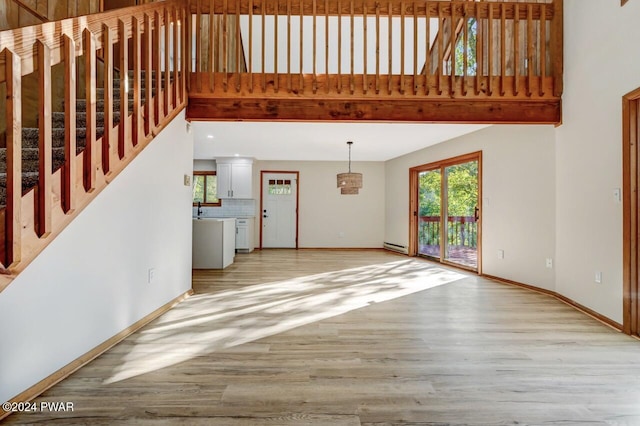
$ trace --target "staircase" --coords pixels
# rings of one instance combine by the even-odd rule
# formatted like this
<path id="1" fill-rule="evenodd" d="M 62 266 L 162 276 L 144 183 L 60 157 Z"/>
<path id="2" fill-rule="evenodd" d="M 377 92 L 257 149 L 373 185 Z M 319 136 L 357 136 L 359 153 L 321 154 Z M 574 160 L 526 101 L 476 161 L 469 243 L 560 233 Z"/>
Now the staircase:
<path id="1" fill-rule="evenodd" d="M 22 128 L 22 187 L 24 194 L 36 186 L 38 182 L 39 156 L 38 144 L 39 140 L 39 128 Z M 52 173 L 63 166 L 65 159 L 64 145 L 65 131 L 65 111 L 57 111 L 52 113 Z M 76 125 L 77 155 L 84 150 L 86 143 L 86 124 L 87 110 L 86 99 L 77 99 L 76 104 Z M 97 88 L 96 119 L 96 139 L 101 138 L 104 133 L 104 119 L 105 113 L 104 88 Z M 2 147 L 0 151 L 0 208 L 4 208 L 6 199 L 6 148 Z M 113 79 L 113 126 L 117 125 L 120 120 L 120 77 Z M 133 91 L 129 91 L 129 102 L 128 113 L 132 112 L 133 102 Z M 141 81 L 144 86 L 144 72 Z M 130 73 L 129 78 L 133 78 Z"/>

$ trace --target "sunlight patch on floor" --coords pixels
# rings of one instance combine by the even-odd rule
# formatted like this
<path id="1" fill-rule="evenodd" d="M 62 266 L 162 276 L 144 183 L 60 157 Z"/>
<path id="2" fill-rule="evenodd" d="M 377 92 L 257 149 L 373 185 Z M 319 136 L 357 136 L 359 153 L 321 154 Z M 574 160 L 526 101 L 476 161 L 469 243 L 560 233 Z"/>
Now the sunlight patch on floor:
<path id="1" fill-rule="evenodd" d="M 122 356 L 122 364 L 104 383 L 113 383 L 170 366 L 204 354 L 227 349 L 365 307 L 371 304 L 380 303 L 456 281 L 468 276 L 422 261 L 410 259 L 306 276 L 283 281 L 253 285 L 234 290 L 192 297 L 138 333 L 123 342 L 116 349 Z"/>

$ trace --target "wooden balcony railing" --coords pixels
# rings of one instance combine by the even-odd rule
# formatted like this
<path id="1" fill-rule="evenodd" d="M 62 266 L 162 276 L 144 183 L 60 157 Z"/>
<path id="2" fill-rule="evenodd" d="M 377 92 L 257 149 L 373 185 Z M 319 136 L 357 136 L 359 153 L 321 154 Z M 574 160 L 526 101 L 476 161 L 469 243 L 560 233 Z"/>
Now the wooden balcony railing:
<path id="1" fill-rule="evenodd" d="M 188 12 L 183 1 L 170 0 L 162 2 L 78 18 L 74 18 L 0 33 L 0 89 L 6 92 L 6 150 L 3 146 L 6 167 L 1 188 L 4 201 L 0 213 L 0 269 L 5 275 L 0 276 L 0 291 L 101 191 L 153 138 L 186 104 L 186 19 Z M 34 74 L 36 83 L 38 126 L 35 132 L 23 131 L 22 100 L 29 74 Z M 56 123 L 52 88 L 55 84 L 64 86 L 64 109 L 56 115 L 61 120 Z M 52 85 L 52 69 L 63 66 L 63 77 Z M 36 171 L 23 174 L 23 165 L 37 161 Z M 35 138 L 34 146 L 23 145 L 23 138 Z M 104 65 L 98 66 L 97 56 L 100 52 Z M 77 112 L 81 107 L 84 111 L 82 121 Z"/>
<path id="2" fill-rule="evenodd" d="M 478 223 L 474 216 L 449 216 L 445 235 L 448 246 L 457 246 L 473 248 L 477 248 Z M 440 216 L 419 216 L 418 240 L 421 247 L 439 247 L 442 240 L 441 227 L 441 220 Z"/>
<path id="3" fill-rule="evenodd" d="M 463 122 L 519 122 L 558 123 L 560 119 L 560 99 L 562 92 L 562 0 L 552 0 L 548 3 L 405 0 L 190 0 L 192 45 L 189 117 L 195 119 L 325 119 Z"/>

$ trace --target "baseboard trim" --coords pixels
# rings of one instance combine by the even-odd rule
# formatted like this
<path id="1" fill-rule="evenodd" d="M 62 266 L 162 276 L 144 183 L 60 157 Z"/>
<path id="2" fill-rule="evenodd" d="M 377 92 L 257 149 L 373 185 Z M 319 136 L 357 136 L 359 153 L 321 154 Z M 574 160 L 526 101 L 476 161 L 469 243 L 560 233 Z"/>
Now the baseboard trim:
<path id="1" fill-rule="evenodd" d="M 68 364 L 57 371 L 8 401 L 9 402 L 25 402 L 30 401 L 38 396 L 48 389 L 66 378 L 126 338 L 163 314 L 193 294 L 193 290 L 191 289 L 177 297 L 149 314 L 96 347 Z M 0 420 L 12 414 L 0 408 Z"/>
<path id="2" fill-rule="evenodd" d="M 523 288 L 550 296 L 562 302 L 587 315 L 607 326 L 619 332 L 623 332 L 623 326 L 619 323 L 565 296 L 554 291 L 545 289 L 522 283 L 499 277 L 485 274 L 482 274 L 483 277 L 494 281 Z"/>

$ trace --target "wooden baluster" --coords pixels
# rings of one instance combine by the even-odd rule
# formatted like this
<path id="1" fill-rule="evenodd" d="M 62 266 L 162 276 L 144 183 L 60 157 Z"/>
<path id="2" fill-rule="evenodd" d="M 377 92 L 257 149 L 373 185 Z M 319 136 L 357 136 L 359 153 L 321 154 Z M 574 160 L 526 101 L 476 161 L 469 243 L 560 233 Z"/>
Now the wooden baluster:
<path id="1" fill-rule="evenodd" d="M 274 68 L 274 89 L 275 93 L 278 93 L 279 89 L 278 60 L 278 24 L 279 4 L 279 0 L 276 0 L 274 7 Z"/>
<path id="2" fill-rule="evenodd" d="M 349 77 L 350 94 L 354 94 L 355 88 L 355 71 L 354 54 L 355 50 L 354 41 L 354 18 L 354 4 L 353 0 L 350 0 L 350 79 Z"/>
<path id="3" fill-rule="evenodd" d="M 184 26 L 183 30 L 184 34 L 183 41 L 183 50 L 185 57 L 185 68 L 183 71 L 183 79 L 186 83 L 185 91 L 191 91 L 191 74 L 196 70 L 193 65 L 193 24 L 193 16 L 192 16 L 190 4 L 184 4 L 183 9 Z M 187 94 L 183 92 L 183 103 L 186 98 Z"/>
<path id="4" fill-rule="evenodd" d="M 36 48 L 38 52 L 38 157 L 38 188 L 37 192 L 38 206 L 36 232 L 40 238 L 47 237 L 51 232 L 51 204 L 52 189 L 51 174 L 53 165 L 51 156 L 52 152 L 51 131 L 51 49 L 41 40 L 36 40 Z"/>
<path id="5" fill-rule="evenodd" d="M 248 45 L 249 59 L 248 69 L 249 75 L 249 93 L 253 93 L 253 0 L 249 0 L 249 47 Z"/>
<path id="6" fill-rule="evenodd" d="M 224 0 L 223 11 L 223 67 L 222 71 L 223 73 L 223 89 L 226 94 L 228 87 L 228 33 L 227 35 L 228 27 L 228 14 L 227 16 L 228 8 L 228 1 Z M 276 42 L 277 45 L 277 39 Z"/>
<path id="7" fill-rule="evenodd" d="M 475 3 L 474 6 L 476 10 L 476 71 L 475 92 L 478 96 L 482 90 L 482 82 L 484 78 L 484 42 L 483 38 L 484 32 L 484 23 L 480 16 L 481 7 L 482 3 Z"/>
<path id="8" fill-rule="evenodd" d="M 430 91 L 431 60 L 430 25 L 430 6 L 428 1 L 425 1 L 425 30 L 426 34 L 425 41 L 425 51 L 426 49 L 424 72 L 424 77 L 425 95 L 429 95 Z"/>
<path id="9" fill-rule="evenodd" d="M 500 34 L 501 54 L 501 64 L 500 87 L 500 96 L 504 96 L 505 94 L 506 61 L 506 7 L 505 3 L 501 3 L 501 11 L 500 26 L 501 30 Z"/>
<path id="10" fill-rule="evenodd" d="M 63 33 L 64 63 L 65 87 L 64 101 L 65 103 L 65 130 L 64 153 L 65 157 L 62 190 L 62 208 L 65 213 L 72 213 L 76 208 L 76 200 L 75 181 L 77 172 L 76 161 L 76 147 L 77 143 L 76 136 L 76 103 L 77 99 L 76 92 L 76 81 L 77 83 L 76 68 L 75 43 L 74 39 Z"/>
<path id="11" fill-rule="evenodd" d="M 391 0 L 388 4 L 388 71 L 387 76 L 388 80 L 387 91 L 389 95 L 392 93 L 392 81 L 393 73 L 392 64 L 393 66 L 392 59 L 392 45 L 393 47 L 392 38 L 392 22 L 393 12 L 392 3 Z"/>
<path id="12" fill-rule="evenodd" d="M 541 13 L 540 14 L 539 34 L 540 56 L 540 67 L 539 90 L 539 96 L 545 96 L 544 86 L 546 74 L 546 4 L 542 3 L 540 6 Z"/>
<path id="13" fill-rule="evenodd" d="M 113 68 L 114 64 L 113 57 L 113 41 L 110 29 L 105 23 L 102 27 L 103 37 L 103 44 L 102 48 L 103 52 L 104 68 L 104 97 L 103 101 L 104 105 L 104 129 L 102 139 L 102 163 L 103 173 L 106 175 L 110 174 L 110 148 L 111 130 L 113 126 Z"/>
<path id="14" fill-rule="evenodd" d="M 169 8 L 165 6 L 164 11 L 164 24 L 163 28 L 164 36 L 164 70 L 161 74 L 161 81 L 163 81 L 163 99 L 164 115 L 165 117 L 169 115 L 170 98 L 171 92 L 170 65 L 170 42 L 171 38 L 170 23 L 171 21 L 169 13 Z"/>
<path id="15" fill-rule="evenodd" d="M 191 19 L 191 12 L 187 13 L 187 5 L 184 5 L 180 10 L 181 34 L 180 55 L 181 63 L 180 78 L 181 82 L 180 89 L 180 104 L 186 104 L 186 90 L 190 85 L 190 77 L 187 81 L 187 77 L 191 68 L 191 57 L 190 52 L 192 44 L 191 39 L 190 25 Z"/>
<path id="16" fill-rule="evenodd" d="M 179 23 L 180 21 L 178 8 L 174 7 L 172 11 L 173 21 L 173 43 L 172 47 L 173 61 L 173 69 L 172 74 L 173 78 L 172 89 L 173 87 L 172 96 L 172 105 L 173 109 L 177 108 L 178 104 L 178 92 L 180 84 L 179 79 L 178 73 L 179 65 L 179 46 L 180 42 Z"/>
<path id="17" fill-rule="evenodd" d="M 96 67 L 96 40 L 88 28 L 83 31 L 83 44 L 85 63 L 85 81 L 86 103 L 86 141 L 84 153 L 83 174 L 84 187 L 86 192 L 93 192 L 96 184 L 96 165 L 97 161 L 96 144 L 96 78 L 97 74 Z"/>
<path id="18" fill-rule="evenodd" d="M 338 9 L 337 11 L 338 21 L 338 43 L 337 47 L 338 59 L 337 85 L 337 90 L 338 94 L 342 94 L 342 9 L 341 0 L 336 0 L 338 1 L 337 5 Z"/>
<path id="19" fill-rule="evenodd" d="M 154 122 L 152 105 L 153 101 L 152 82 L 152 55 L 153 49 L 152 32 L 153 34 L 151 19 L 150 15 L 146 14 L 144 16 L 144 56 L 145 82 L 145 93 L 144 116 L 144 133 L 147 138 L 150 135 L 154 127 Z"/>
<path id="20" fill-rule="evenodd" d="M 196 31 L 195 35 L 196 39 L 195 59 L 196 83 L 196 88 L 199 94 L 202 92 L 202 75 L 203 67 L 201 55 L 202 49 L 202 39 L 203 35 L 202 26 L 202 0 L 197 0 L 196 5 Z M 156 18 L 156 31 L 158 31 L 159 26 Z M 155 90 L 160 90 L 157 86 Z"/>
<path id="21" fill-rule="evenodd" d="M 437 37 L 438 41 L 438 55 L 437 78 L 437 91 L 438 95 L 442 95 L 442 81 L 444 73 L 443 67 L 444 63 L 444 35 L 445 25 L 444 21 L 443 14 L 442 2 L 438 2 L 438 13 L 439 25 Z"/>
<path id="22" fill-rule="evenodd" d="M 133 77 L 132 75 L 133 97 L 132 126 L 132 144 L 135 148 L 139 142 L 141 115 L 141 46 L 141 30 L 139 20 L 134 16 L 132 19 L 132 42 L 133 51 L 132 55 L 133 63 Z M 176 59 L 178 55 L 174 53 Z"/>
<path id="23" fill-rule="evenodd" d="M 527 69 L 528 73 L 527 84 L 527 90 L 526 92 L 529 98 L 532 94 L 532 90 L 534 73 L 533 48 L 533 19 L 532 17 L 533 13 L 532 4 L 528 4 L 527 9 Z"/>
<path id="24" fill-rule="evenodd" d="M 304 30 L 303 16 L 304 18 L 303 9 L 303 0 L 300 0 L 299 4 L 300 12 L 300 32 L 299 55 L 299 87 L 300 93 L 304 93 L 303 62 L 304 55 L 303 52 Z"/>
<path id="25" fill-rule="evenodd" d="M 367 67 L 368 57 L 367 53 L 368 47 L 368 22 L 367 24 L 368 17 L 367 2 L 364 0 L 362 1 L 363 13 L 363 50 L 364 48 L 363 55 L 363 93 L 367 95 L 368 87 Z"/>
<path id="26" fill-rule="evenodd" d="M 452 2 L 451 5 L 450 28 L 449 53 L 450 58 L 449 83 L 449 93 L 451 97 L 454 97 L 456 93 L 456 84 L 455 80 L 456 66 L 456 43 L 457 39 L 456 37 L 457 21 L 456 17 L 457 3 Z"/>
<path id="27" fill-rule="evenodd" d="M 156 126 L 159 126 L 163 111 L 162 104 L 163 97 L 162 88 L 162 74 L 161 70 L 162 54 L 160 41 L 161 37 L 161 20 L 159 12 L 156 10 L 154 13 L 155 28 L 154 35 L 154 45 L 156 49 L 154 57 L 154 66 L 155 86 L 156 95 L 154 97 L 155 114 L 154 115 Z M 201 86 L 198 90 L 201 91 Z"/>
<path id="28" fill-rule="evenodd" d="M 6 134 L 6 199 L 5 222 L 6 237 L 5 241 L 6 261 L 7 266 L 15 265 L 21 261 L 21 249 L 22 213 L 21 209 L 22 199 L 22 108 L 21 61 L 19 57 L 9 49 L 5 48 L 2 53 L 4 57 L 6 82 L 6 121 L 7 125 Z"/>
<path id="29" fill-rule="evenodd" d="M 329 11 L 328 0 L 326 0 L 324 5 L 325 9 L 325 75 L 326 73 L 325 80 L 325 92 L 329 94 L 330 85 L 329 62 Z"/>
<path id="30" fill-rule="evenodd" d="M 418 76 L 417 66 L 418 58 L 418 39 L 417 35 L 418 33 L 418 20 L 417 5 L 414 0 L 412 7 L 413 13 L 413 36 L 414 34 L 413 43 L 414 48 L 413 51 L 413 94 L 415 95 L 417 94 Z"/>
<path id="31" fill-rule="evenodd" d="M 563 0 L 553 0 L 553 20 L 551 24 L 551 54 L 552 62 L 553 84 L 553 95 L 556 97 L 561 97 L 563 90 Z"/>
<path id="32" fill-rule="evenodd" d="M 487 93 L 490 97 L 493 93 L 493 63 L 494 57 L 493 52 L 494 48 L 493 29 L 493 4 L 488 2 L 488 26 L 487 24 L 488 32 L 488 46 L 487 50 L 488 74 L 487 89 Z"/>
<path id="33" fill-rule="evenodd" d="M 519 9 L 519 5 L 517 2 L 514 6 L 515 11 L 514 14 L 514 41 L 513 45 L 514 51 L 514 97 L 518 95 L 520 91 L 520 54 L 520 24 Z"/>
<path id="34" fill-rule="evenodd" d="M 312 47 L 313 55 L 312 53 L 313 59 L 313 70 L 312 91 L 315 95 L 317 91 L 317 0 L 313 0 L 312 3 L 313 15 L 312 20 L 313 18 L 313 49 Z"/>
<path id="35" fill-rule="evenodd" d="M 376 66 L 375 89 L 377 95 L 380 91 L 380 4 L 376 1 Z"/>
<path id="36" fill-rule="evenodd" d="M 401 17 L 401 25 L 400 36 L 401 40 L 400 45 L 400 93 L 403 94 L 405 93 L 405 31 L 405 3 L 403 0 L 400 5 L 401 9 L 400 13 Z"/>
<path id="37" fill-rule="evenodd" d="M 292 90 L 291 69 L 291 0 L 287 0 L 286 7 L 287 5 L 287 90 L 290 94 Z"/>
<path id="38" fill-rule="evenodd" d="M 241 91 L 241 58 L 242 60 L 241 51 L 241 45 L 240 16 L 240 1 L 235 4 L 236 11 L 235 16 L 236 35 L 235 33 L 236 60 L 236 64 L 235 69 L 236 73 L 235 84 L 237 94 Z"/>
<path id="39" fill-rule="evenodd" d="M 128 139 L 127 131 L 128 121 L 128 47 L 127 30 L 125 22 L 120 19 L 118 21 L 118 31 L 120 48 L 119 50 L 120 56 L 119 60 L 120 74 L 120 121 L 118 127 L 118 155 L 121 160 L 126 156 L 126 143 Z"/>
<path id="40" fill-rule="evenodd" d="M 266 16 L 265 6 L 266 0 L 261 0 L 261 22 L 262 26 L 261 31 L 261 69 L 262 77 L 261 81 L 262 93 L 266 93 L 266 71 L 265 67 L 266 59 L 265 48 L 266 32 L 265 28 L 266 20 L 265 16 Z"/>
<path id="41" fill-rule="evenodd" d="M 468 6 L 467 2 L 462 4 L 463 10 L 463 71 L 461 81 L 462 79 L 462 95 L 465 96 L 467 95 L 467 87 L 468 65 L 468 45 L 469 39 L 468 35 L 469 31 L 468 24 L 469 24 L 467 7 Z"/>
<path id="42" fill-rule="evenodd" d="M 208 52 L 209 58 L 208 62 L 209 78 L 209 91 L 213 94 L 215 87 L 215 75 L 216 67 L 215 65 L 216 61 L 215 50 L 214 46 L 216 46 L 217 42 L 215 31 L 215 20 L 214 22 L 215 14 L 215 4 L 214 0 L 210 0 L 209 5 L 209 29 Z"/>

